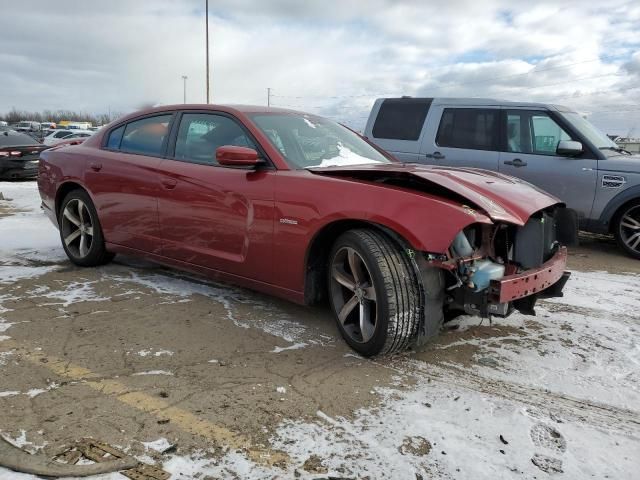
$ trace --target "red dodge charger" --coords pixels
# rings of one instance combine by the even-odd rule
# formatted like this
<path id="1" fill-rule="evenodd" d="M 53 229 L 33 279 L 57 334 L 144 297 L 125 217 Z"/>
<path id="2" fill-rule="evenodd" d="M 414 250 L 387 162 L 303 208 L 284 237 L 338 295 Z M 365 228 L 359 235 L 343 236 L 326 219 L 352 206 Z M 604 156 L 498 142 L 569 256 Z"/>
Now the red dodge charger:
<path id="1" fill-rule="evenodd" d="M 327 299 L 336 317 L 338 328 L 349 345 L 364 356 L 396 352 L 436 334 L 445 319 L 461 313 L 506 316 L 515 309 L 532 314 L 536 298 L 560 295 L 566 279 L 566 245 L 576 240 L 576 222 L 558 199 L 518 179 L 478 169 L 449 168 L 399 163 L 350 129 L 316 116 L 283 109 L 244 106 L 174 105 L 137 112 L 113 122 L 79 145 L 55 147 L 42 153 L 38 180 L 43 208 L 60 231 L 62 244 L 70 260 L 80 266 L 96 266 L 110 261 L 116 253 L 135 255 L 305 304 Z"/>

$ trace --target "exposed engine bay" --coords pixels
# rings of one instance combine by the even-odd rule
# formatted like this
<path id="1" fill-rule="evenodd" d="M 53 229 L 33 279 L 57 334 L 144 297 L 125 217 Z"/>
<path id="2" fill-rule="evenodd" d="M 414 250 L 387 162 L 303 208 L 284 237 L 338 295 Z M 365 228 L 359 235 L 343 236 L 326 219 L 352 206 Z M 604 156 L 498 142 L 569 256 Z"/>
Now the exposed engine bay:
<path id="1" fill-rule="evenodd" d="M 569 273 L 563 271 L 560 280 L 544 288 L 547 282 L 540 282 L 538 276 L 554 274 L 546 269 L 538 274 L 534 273 L 561 253 L 562 249 L 577 242 L 577 231 L 572 213 L 563 207 L 554 206 L 534 214 L 524 226 L 504 224 L 473 224 L 457 234 L 449 249 L 448 258 L 430 259 L 431 264 L 443 268 L 446 272 L 446 287 L 445 310 L 454 315 L 459 312 L 487 317 L 493 315 L 506 317 L 515 309 L 525 314 L 534 315 L 533 307 L 538 298 L 560 296 L 563 287 L 569 277 Z M 530 271 L 534 272 L 530 289 L 523 290 L 524 296 L 504 302 L 498 290 L 504 278 L 513 278 Z M 526 276 L 522 282 L 529 283 L 530 279 Z"/>

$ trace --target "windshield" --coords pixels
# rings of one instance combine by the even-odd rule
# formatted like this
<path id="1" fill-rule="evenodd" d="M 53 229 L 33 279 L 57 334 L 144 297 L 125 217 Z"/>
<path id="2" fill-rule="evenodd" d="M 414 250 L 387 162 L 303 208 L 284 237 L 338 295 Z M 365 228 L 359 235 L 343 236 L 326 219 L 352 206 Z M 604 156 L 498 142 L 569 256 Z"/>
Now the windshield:
<path id="1" fill-rule="evenodd" d="M 343 126 L 322 118 L 310 115 L 298 114 L 255 114 L 250 116 L 259 129 L 267 136 L 274 147 L 279 150 L 292 168 L 299 168 L 322 167 L 379 163 L 391 163 L 388 159 L 356 134 Z"/>
<path id="2" fill-rule="evenodd" d="M 596 127 L 576 112 L 562 112 L 561 115 L 569 122 L 598 149 L 609 148 L 619 149 L 619 147 L 610 139 Z"/>

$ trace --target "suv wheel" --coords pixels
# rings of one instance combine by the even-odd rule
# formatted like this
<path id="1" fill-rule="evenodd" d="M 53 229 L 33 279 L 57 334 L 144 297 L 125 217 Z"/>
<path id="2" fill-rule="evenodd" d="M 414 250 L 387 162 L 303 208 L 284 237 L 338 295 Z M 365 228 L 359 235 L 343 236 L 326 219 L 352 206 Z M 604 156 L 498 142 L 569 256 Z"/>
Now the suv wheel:
<path id="1" fill-rule="evenodd" d="M 351 347 L 363 356 L 391 353 L 404 350 L 417 335 L 423 313 L 423 301 L 420 281 L 406 252 L 388 236 L 378 231 L 367 229 L 350 230 L 340 236 L 332 248 L 329 259 L 328 277 L 330 302 L 342 336 Z"/>
<path id="2" fill-rule="evenodd" d="M 620 246 L 626 253 L 635 258 L 640 259 L 640 199 L 634 201 L 623 207 L 617 216 L 614 224 L 616 240 Z"/>
<path id="3" fill-rule="evenodd" d="M 114 255 L 106 251 L 104 239 L 96 210 L 89 195 L 83 190 L 78 189 L 70 192 L 64 199 L 60 209 L 59 218 L 59 229 L 63 247 L 70 260 L 78 266 L 97 266 L 110 262 Z"/>

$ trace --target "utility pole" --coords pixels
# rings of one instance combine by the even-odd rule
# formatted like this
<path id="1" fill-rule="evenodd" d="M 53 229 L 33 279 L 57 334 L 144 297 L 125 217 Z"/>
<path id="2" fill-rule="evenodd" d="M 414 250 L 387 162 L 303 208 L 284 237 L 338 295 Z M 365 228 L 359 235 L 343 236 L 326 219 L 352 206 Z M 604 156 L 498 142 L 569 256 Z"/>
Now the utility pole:
<path id="1" fill-rule="evenodd" d="M 184 75 L 182 76 L 183 82 L 183 103 L 186 104 L 186 85 L 188 77 Z"/>
<path id="2" fill-rule="evenodd" d="M 269 108 L 270 104 L 271 90 L 272 89 L 268 87 L 267 90 L 267 105 Z"/>
<path id="3" fill-rule="evenodd" d="M 209 104 L 210 102 L 210 83 L 209 60 L 209 33 L 208 10 L 208 5 L 209 1 L 205 0 L 206 2 L 206 16 L 205 20 L 206 28 L 206 103 Z"/>

